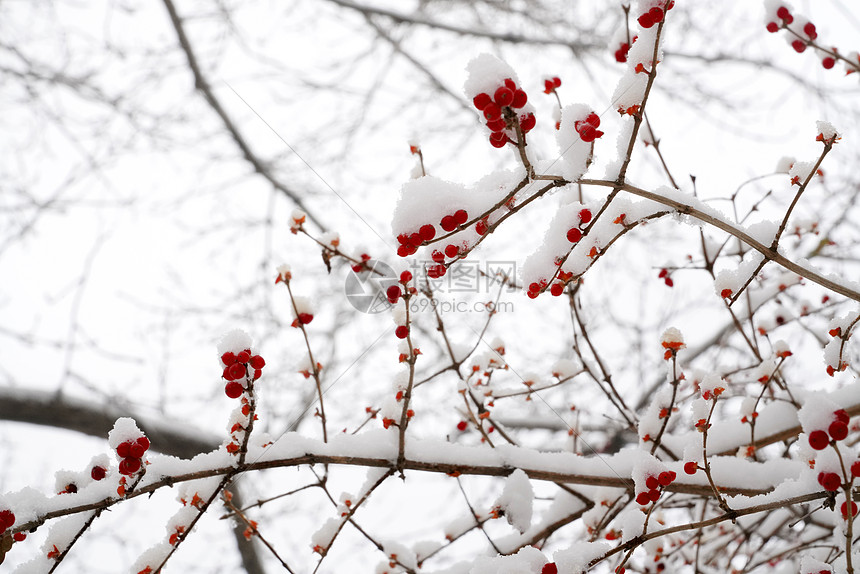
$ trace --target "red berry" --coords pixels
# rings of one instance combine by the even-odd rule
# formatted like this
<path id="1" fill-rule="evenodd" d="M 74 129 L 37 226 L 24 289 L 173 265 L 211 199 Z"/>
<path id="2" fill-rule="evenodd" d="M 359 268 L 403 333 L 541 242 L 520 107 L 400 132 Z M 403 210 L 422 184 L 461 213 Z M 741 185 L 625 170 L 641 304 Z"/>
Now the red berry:
<path id="1" fill-rule="evenodd" d="M 464 432 L 467 428 L 467 422 L 465 421 L 461 421 L 457 423 L 457 428 L 460 432 Z"/>
<path id="2" fill-rule="evenodd" d="M 833 413 L 837 420 L 842 422 L 846 424 L 846 425 L 850 422 L 850 418 L 847 412 L 843 409 L 838 409 Z"/>
<path id="3" fill-rule="evenodd" d="M 686 462 L 684 465 L 684 470 L 686 474 L 692 475 L 696 474 L 696 473 L 698 469 L 698 464 L 693 461 L 689 461 L 691 462 Z"/>
<path id="4" fill-rule="evenodd" d="M 237 362 L 243 363 L 247 363 L 249 361 L 250 357 L 250 353 L 247 351 L 242 351 L 236 355 Z"/>
<path id="5" fill-rule="evenodd" d="M 839 476 L 835 473 L 820 473 L 818 478 L 819 482 L 824 489 L 830 492 L 838 490 L 841 485 L 841 480 Z"/>
<path id="6" fill-rule="evenodd" d="M 485 220 L 481 220 L 476 223 L 475 229 L 479 236 L 480 235 L 484 235 L 487 231 L 487 223 Z"/>
<path id="7" fill-rule="evenodd" d="M 777 9 L 776 16 L 784 20 L 788 18 L 792 18 L 792 17 L 787 7 L 782 6 Z"/>
<path id="8" fill-rule="evenodd" d="M 494 103 L 490 103 L 483 109 L 483 114 L 486 120 L 492 120 L 501 117 L 501 108 Z"/>
<path id="9" fill-rule="evenodd" d="M 528 297 L 532 299 L 533 299 L 537 298 L 540 294 L 540 292 L 538 291 L 528 291 L 527 294 Z"/>
<path id="10" fill-rule="evenodd" d="M 626 56 L 623 52 L 623 51 L 619 49 L 614 52 L 614 56 L 617 62 L 621 63 L 626 62 Z"/>
<path id="11" fill-rule="evenodd" d="M 244 387 L 239 383 L 234 381 L 228 383 L 225 387 L 225 393 L 229 398 L 234 399 L 238 398 L 242 395 L 244 391 Z"/>
<path id="12" fill-rule="evenodd" d="M 445 258 L 445 254 L 438 250 L 434 250 L 432 253 L 431 257 L 436 263 L 440 263 L 444 262 Z"/>
<path id="13" fill-rule="evenodd" d="M 453 215 L 454 219 L 458 226 L 465 224 L 469 218 L 468 213 L 465 209 L 461 209 L 456 211 Z"/>
<path id="14" fill-rule="evenodd" d="M 487 121 L 486 126 L 493 132 L 502 132 L 507 126 L 507 121 L 503 118 L 500 117 L 495 119 Z"/>
<path id="15" fill-rule="evenodd" d="M 494 132 L 490 135 L 489 140 L 492 146 L 496 148 L 502 148 L 509 140 L 506 134 L 502 132 Z"/>
<path id="16" fill-rule="evenodd" d="M 540 284 L 537 282 L 533 282 L 529 285 L 528 290 L 530 292 L 539 292 L 541 288 Z"/>
<path id="17" fill-rule="evenodd" d="M 791 44 L 793 48 L 796 52 L 801 53 L 805 51 L 806 49 L 806 43 L 800 40 L 796 40 L 791 43 Z"/>
<path id="18" fill-rule="evenodd" d="M 409 328 L 407 326 L 403 325 L 402 326 L 398 326 L 395 331 L 395 333 L 396 337 L 400 339 L 404 339 L 408 336 L 409 332 Z"/>
<path id="19" fill-rule="evenodd" d="M 254 370 L 253 379 L 254 381 L 258 380 L 261 376 L 262 371 L 260 370 L 262 369 L 256 369 Z"/>
<path id="20" fill-rule="evenodd" d="M 555 88 L 554 84 L 551 79 L 547 79 L 546 81 L 545 79 L 545 87 L 544 92 L 545 94 L 549 94 L 553 92 Z"/>
<path id="21" fill-rule="evenodd" d="M 422 242 L 422 239 L 420 233 L 416 232 L 409 235 L 408 241 L 408 245 L 416 248 L 420 246 Z"/>
<path id="22" fill-rule="evenodd" d="M 655 502 L 659 499 L 661 494 L 659 490 L 655 489 L 651 489 L 648 493 L 651 502 Z"/>
<path id="23" fill-rule="evenodd" d="M 822 450 L 827 447 L 829 443 L 829 439 L 828 435 L 825 431 L 821 430 L 815 430 L 810 433 L 808 439 L 810 445 L 813 449 L 818 450 Z"/>
<path id="24" fill-rule="evenodd" d="M 21 542 L 25 540 L 26 538 L 26 533 L 22 532 L 17 532 L 13 535 L 13 539 L 17 542 Z"/>
<path id="25" fill-rule="evenodd" d="M 658 474 L 658 480 L 661 486 L 667 486 L 672 483 L 674 479 L 670 473 L 665 471 Z"/>
<path id="26" fill-rule="evenodd" d="M 400 297 L 402 293 L 401 288 L 397 285 L 392 285 L 386 290 L 386 294 L 390 303 L 394 304 Z"/>
<path id="27" fill-rule="evenodd" d="M 451 215 L 445 215 L 441 220 L 440 224 L 443 230 L 447 232 L 450 232 L 457 228 L 457 224 L 455 218 Z"/>
<path id="28" fill-rule="evenodd" d="M 127 441 L 122 443 L 117 446 L 116 451 L 117 455 L 121 458 L 126 458 L 130 456 L 130 451 L 132 443 L 129 441 Z"/>
<path id="29" fill-rule="evenodd" d="M 817 37 L 817 33 L 816 28 L 814 24 L 809 22 L 804 25 L 803 31 L 811 40 L 815 40 Z"/>
<path id="30" fill-rule="evenodd" d="M 569 229 L 567 233 L 567 238 L 569 242 L 573 243 L 577 243 L 582 237 L 582 233 L 578 228 L 574 227 Z"/>
<path id="31" fill-rule="evenodd" d="M 860 461 L 856 461 L 851 465 L 850 470 L 852 477 L 856 477 L 860 476 Z"/>
<path id="32" fill-rule="evenodd" d="M 429 224 L 425 224 L 419 228 L 419 235 L 422 241 L 429 241 L 433 239 L 436 234 L 435 227 Z"/>
<path id="33" fill-rule="evenodd" d="M 145 453 L 145 449 L 136 442 L 131 445 L 129 452 L 129 457 L 138 459 L 143 457 Z"/>
<path id="34" fill-rule="evenodd" d="M 353 272 L 358 273 L 362 272 L 364 269 L 362 265 L 354 265 L 352 266 L 351 267 Z"/>
<path id="35" fill-rule="evenodd" d="M 412 280 L 413 276 L 411 272 L 407 270 L 402 272 L 399 279 L 402 284 L 407 284 Z"/>
<path id="36" fill-rule="evenodd" d="M 226 352 L 221 356 L 221 360 L 224 365 L 228 366 L 236 362 L 236 356 L 231 352 Z"/>
<path id="37" fill-rule="evenodd" d="M 836 441 L 840 441 L 846 438 L 848 434 L 848 425 L 838 420 L 833 422 L 829 425 L 828 432 L 831 438 Z"/>
<path id="38" fill-rule="evenodd" d="M 506 78 L 504 81 L 504 85 L 508 88 L 514 91 L 518 88 L 515 82 L 510 78 Z"/>
<path id="39" fill-rule="evenodd" d="M 656 489 L 660 483 L 658 477 L 654 476 L 648 476 L 645 481 L 646 487 L 650 490 Z"/>
<path id="40" fill-rule="evenodd" d="M 100 466 L 95 466 L 91 471 L 91 478 L 96 481 L 103 480 L 106 476 L 106 469 Z"/>
<path id="41" fill-rule="evenodd" d="M 250 358 L 249 365 L 254 369 L 261 369 L 265 366 L 265 362 L 264 358 L 259 355 L 255 355 Z"/>
<path id="42" fill-rule="evenodd" d="M 415 252 L 414 248 L 411 248 L 405 245 L 400 245 L 397 250 L 397 252 L 398 256 L 402 257 L 406 257 L 410 255 Z"/>
<path id="43" fill-rule="evenodd" d="M 124 475 L 131 475 L 138 471 L 141 467 L 141 463 L 140 459 L 128 457 L 121 460 L 119 464 L 119 472 Z"/>
<path id="44" fill-rule="evenodd" d="M 141 437 L 140 437 L 136 440 L 136 444 L 137 444 L 142 447 L 144 451 L 147 451 L 150 447 L 150 442 L 148 438 L 144 436 Z"/>
<path id="45" fill-rule="evenodd" d="M 558 574 L 558 569 L 555 563 L 550 562 L 544 565 L 541 571 L 541 574 Z"/>
<path id="46" fill-rule="evenodd" d="M 664 278 L 668 276 L 668 269 L 664 268 L 658 273 L 658 278 Z"/>
<path id="47" fill-rule="evenodd" d="M 638 22 L 642 28 L 651 28 L 654 24 L 653 20 L 649 12 L 647 12 L 638 17 Z"/>
<path id="48" fill-rule="evenodd" d="M 524 117 L 520 118 L 520 126 L 522 131 L 526 133 L 530 131 L 535 127 L 536 123 L 536 119 L 534 114 L 530 113 Z"/>
<path id="49" fill-rule="evenodd" d="M 553 283 L 553 284 L 550 289 L 551 294 L 554 296 L 561 296 L 564 290 L 564 284 L 562 283 Z"/>
<path id="50" fill-rule="evenodd" d="M 448 270 L 444 265 L 440 264 L 433 266 L 429 267 L 427 271 L 427 276 L 434 279 L 444 276 Z"/>
<path id="51" fill-rule="evenodd" d="M 491 97 L 485 93 L 480 93 L 473 98 L 473 104 L 478 110 L 483 111 L 492 101 Z"/>
<path id="52" fill-rule="evenodd" d="M 528 98 L 526 92 L 518 88 L 514 93 L 513 99 L 511 105 L 512 107 L 517 109 L 521 108 L 527 104 Z"/>
<path id="53" fill-rule="evenodd" d="M 664 16 L 663 10 L 659 7 L 654 7 L 649 10 L 648 14 L 652 17 L 651 18 L 653 23 L 658 23 L 662 21 Z"/>
<path id="54" fill-rule="evenodd" d="M 243 377 L 246 375 L 246 368 L 244 364 L 240 363 L 235 363 L 229 367 L 230 376 L 229 380 L 234 381 Z M 301 313 L 299 318 L 302 323 L 305 323 L 301 318 Z"/>
<path id="55" fill-rule="evenodd" d="M 669 287 L 673 287 L 674 283 L 674 281 L 670 278 L 672 277 L 666 277 L 664 280 L 665 285 Z"/>
<path id="56" fill-rule="evenodd" d="M 312 314 L 308 313 L 299 313 L 298 315 L 298 319 L 301 324 L 308 324 L 312 321 L 314 317 Z M 244 376 L 244 373 L 241 375 L 239 376 Z"/>
<path id="57" fill-rule="evenodd" d="M 775 33 L 779 31 L 779 26 L 777 23 L 773 22 L 769 22 L 766 27 L 767 31 L 771 33 Z"/>
<path id="58" fill-rule="evenodd" d="M 835 63 L 835 59 L 829 56 L 822 59 L 822 66 L 826 69 L 830 69 L 834 67 Z"/>
<path id="59" fill-rule="evenodd" d="M 597 137 L 598 130 L 589 124 L 581 124 L 581 128 L 578 130 L 580 135 L 581 140 L 587 143 L 594 141 Z"/>
<path id="60" fill-rule="evenodd" d="M 588 115 L 584 121 L 589 124 L 596 128 L 600 126 L 600 117 L 595 113 L 593 112 Z"/>
<path id="61" fill-rule="evenodd" d="M 579 212 L 579 216 L 581 223 L 586 224 L 590 222 L 592 218 L 592 214 L 590 210 L 588 209 L 583 209 Z"/>
<path id="62" fill-rule="evenodd" d="M 494 97 L 494 103 L 500 107 L 509 106 L 513 102 L 514 94 L 513 90 L 512 90 L 506 86 L 503 86 L 498 88 L 495 92 Z"/>
<path id="63" fill-rule="evenodd" d="M 840 507 L 843 518 L 848 518 L 848 512 L 847 501 L 844 501 Z M 857 514 L 858 508 L 855 502 L 851 501 L 851 515 L 854 516 Z"/>
<path id="64" fill-rule="evenodd" d="M 552 79 L 553 83 L 556 88 L 560 87 L 562 83 L 560 78 L 558 77 L 553 77 Z"/>
<path id="65" fill-rule="evenodd" d="M 2 510 L 0 513 L 0 532 L 2 532 L 9 528 L 13 526 L 15 522 L 15 517 L 14 513 L 10 510 Z"/>
<path id="66" fill-rule="evenodd" d="M 648 491 L 644 491 L 639 493 L 636 497 L 636 502 L 640 505 L 644 506 L 648 505 L 651 501 Z"/>
<path id="67" fill-rule="evenodd" d="M 457 246 L 448 244 L 445 248 L 444 251 L 447 257 L 451 258 L 455 258 L 459 254 L 459 250 Z"/>

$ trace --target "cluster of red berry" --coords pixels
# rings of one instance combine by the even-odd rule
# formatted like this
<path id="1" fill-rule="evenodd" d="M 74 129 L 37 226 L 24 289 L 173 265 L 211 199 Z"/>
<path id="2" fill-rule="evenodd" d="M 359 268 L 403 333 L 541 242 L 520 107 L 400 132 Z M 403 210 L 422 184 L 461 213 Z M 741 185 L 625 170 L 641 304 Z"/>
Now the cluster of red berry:
<path id="1" fill-rule="evenodd" d="M 116 447 L 116 454 L 121 459 L 119 465 L 119 473 L 127 476 L 131 476 L 140 470 L 143 464 L 143 457 L 150 446 L 150 442 L 144 435 L 133 441 L 129 440 L 121 443 Z"/>
<path id="2" fill-rule="evenodd" d="M 434 225 L 430 224 L 425 224 L 420 227 L 417 232 L 400 234 L 396 237 L 400 244 L 397 251 L 398 255 L 402 257 L 406 257 L 415 253 L 423 244 L 432 240 L 436 237 L 436 229 Z M 469 213 L 464 209 L 459 209 L 452 214 L 446 215 L 441 218 L 439 225 L 443 231 L 449 233 L 456 230 L 464 225 L 469 219 Z M 450 257 L 455 257 L 459 250 L 456 246 L 446 246 L 446 252 L 452 247 L 458 250 Z"/>
<path id="3" fill-rule="evenodd" d="M 487 127 L 492 131 L 488 141 L 496 148 L 500 148 L 511 141 L 506 130 L 513 127 L 512 123 L 516 118 L 523 134 L 532 130 L 537 122 L 533 113 L 521 114 L 517 117 L 514 111 L 523 108 L 528 100 L 526 92 L 519 88 L 511 78 L 506 78 L 502 86 L 498 87 L 492 96 L 483 92 L 476 95 L 473 99 L 474 106 L 483 113 Z"/>
<path id="4" fill-rule="evenodd" d="M 850 417 L 844 409 L 839 409 L 833 413 L 835 420 L 832 421 L 826 431 L 820 429 L 810 432 L 808 439 L 809 445 L 816 450 L 823 450 L 830 444 L 830 440 L 836 441 L 840 441 L 846 438 L 848 434 Z"/>
<path id="5" fill-rule="evenodd" d="M 663 21 L 665 15 L 662 7 L 658 5 L 652 7 L 646 12 L 639 16 L 637 20 L 641 27 L 647 29 Z M 672 9 L 674 6 L 674 0 L 671 0 L 665 7 L 667 11 Z"/>
<path id="6" fill-rule="evenodd" d="M 581 229 L 592 220 L 592 214 L 590 210 L 586 208 L 579 211 L 578 215 L 579 221 L 577 225 L 569 229 L 566 235 L 569 242 L 576 243 L 580 241 L 582 237 Z M 576 130 L 579 130 L 578 126 Z"/>
<path id="7" fill-rule="evenodd" d="M 614 55 L 616 62 L 623 63 L 627 62 L 628 58 L 629 51 L 633 43 L 635 43 L 639 36 L 634 36 L 629 42 L 623 41 L 618 44 L 618 48 L 614 53 Z"/>
<path id="8" fill-rule="evenodd" d="M 555 92 L 557 88 L 561 87 L 561 79 L 558 77 L 553 77 L 544 80 L 545 87 L 543 92 L 546 94 L 550 94 Z"/>
<path id="9" fill-rule="evenodd" d="M 246 349 L 238 353 L 226 352 L 221 357 L 221 361 L 224 366 L 222 377 L 228 381 L 225 387 L 225 394 L 230 398 L 234 399 L 240 397 L 245 390 L 245 385 L 240 381 L 248 376 L 253 369 L 252 380 L 256 380 L 260 378 L 262 369 L 265 365 L 265 360 L 259 355 L 252 355 L 250 349 Z"/>
<path id="10" fill-rule="evenodd" d="M 669 485 L 675 480 L 677 475 L 674 471 L 665 471 L 656 476 L 651 475 L 647 477 L 645 483 L 648 490 L 640 492 L 636 497 L 636 502 L 642 506 L 645 506 L 658 500 L 661 495 L 661 489 Z"/>
<path id="11" fill-rule="evenodd" d="M 602 136 L 605 133 L 597 129 L 600 125 L 600 118 L 596 113 L 592 112 L 583 120 L 575 122 L 574 126 L 582 141 L 589 143 Z"/>
<path id="12" fill-rule="evenodd" d="M 399 285 L 392 285 L 387 288 L 386 293 L 387 299 L 391 304 L 395 304 L 403 294 L 403 291 Z M 411 272 L 407 270 L 400 273 L 399 281 L 403 286 L 403 288 L 410 292 L 414 292 L 414 288 L 407 288 L 408 283 L 412 280 L 413 277 Z"/>
<path id="13" fill-rule="evenodd" d="M 816 26 L 811 22 L 805 22 L 802 27 L 802 34 L 806 36 L 806 39 L 799 37 L 791 42 L 792 48 L 798 53 L 803 53 L 811 43 L 815 41 L 818 37 Z M 771 33 L 776 33 L 781 29 L 786 28 L 794 22 L 794 17 L 788 7 L 784 6 L 779 6 L 776 11 L 775 15 L 779 22 L 771 20 L 766 25 L 766 29 Z M 836 62 L 835 58 L 825 52 L 822 52 L 821 64 L 826 69 L 830 69 L 834 67 Z M 792 32 L 798 36 L 801 35 L 795 31 Z"/>

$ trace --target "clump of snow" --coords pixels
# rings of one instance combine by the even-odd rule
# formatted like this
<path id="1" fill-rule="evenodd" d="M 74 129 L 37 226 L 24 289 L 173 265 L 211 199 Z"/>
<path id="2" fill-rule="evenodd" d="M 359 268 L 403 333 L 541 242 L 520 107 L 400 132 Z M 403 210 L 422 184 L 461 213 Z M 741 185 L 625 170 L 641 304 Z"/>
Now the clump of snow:
<path id="1" fill-rule="evenodd" d="M 337 248 L 340 244 L 340 240 L 338 232 L 327 232 L 320 235 L 318 239 L 322 243 L 333 248 Z"/>
<path id="2" fill-rule="evenodd" d="M 778 161 L 775 168 L 775 173 L 783 173 L 788 174 L 796 161 L 795 157 L 787 156 L 782 156 Z"/>
<path id="3" fill-rule="evenodd" d="M 244 350 L 252 348 L 252 339 L 246 332 L 240 329 L 233 329 L 222 336 L 217 346 L 217 351 L 219 357 L 228 352 L 236 354 Z"/>
<path id="4" fill-rule="evenodd" d="M 717 275 L 714 283 L 716 293 L 721 297 L 725 295 L 730 296 L 736 295 L 755 271 L 763 259 L 763 255 L 757 251 L 750 251 L 744 257 L 737 269 L 728 269 L 720 271 Z"/>
<path id="5" fill-rule="evenodd" d="M 685 347 L 683 335 L 678 328 L 670 327 L 664 331 L 661 337 L 661 344 L 667 348 L 683 348 Z"/>
<path id="6" fill-rule="evenodd" d="M 834 412 L 841 408 L 834 401 L 825 395 L 817 393 L 808 396 L 798 413 L 798 417 L 803 429 L 807 434 L 817 430 L 827 430 L 830 424 L 835 418 Z"/>
<path id="7" fill-rule="evenodd" d="M 295 311 L 298 315 L 305 314 L 314 314 L 314 306 L 312 302 L 308 297 L 300 296 L 293 297 L 293 302 L 295 307 Z M 250 337 L 248 337 L 249 345 L 244 349 L 250 348 Z"/>
<path id="8" fill-rule="evenodd" d="M 816 122 L 816 128 L 819 135 L 825 140 L 829 140 L 834 138 L 838 138 L 840 135 L 835 128 L 830 122 L 820 120 Z"/>
<path id="9" fill-rule="evenodd" d="M 815 165 L 814 162 L 795 162 L 788 174 L 792 182 L 802 183 L 809 177 Z"/>
<path id="10" fill-rule="evenodd" d="M 725 389 L 726 383 L 720 376 L 714 373 L 709 373 L 703 377 L 699 385 L 700 391 L 704 397 L 707 393 L 711 395 L 718 395 Z"/>
<path id="11" fill-rule="evenodd" d="M 466 66 L 467 78 L 464 84 L 464 92 L 469 101 L 473 100 L 475 96 L 481 93 L 487 93 L 492 97 L 497 87 L 504 84 L 504 79 L 512 79 L 516 84 L 521 85 L 514 70 L 506 63 L 495 56 L 486 53 L 482 53 L 471 60 Z"/>
<path id="12" fill-rule="evenodd" d="M 582 370 L 582 365 L 578 360 L 563 358 L 555 362 L 552 367 L 552 375 L 560 379 L 566 379 L 574 376 Z"/>
<path id="13" fill-rule="evenodd" d="M 319 551 L 322 555 L 326 553 L 334 539 L 337 534 L 341 526 L 341 520 L 337 518 L 329 518 L 311 537 L 311 544 L 315 551 Z"/>
<path id="14" fill-rule="evenodd" d="M 586 171 L 592 148 L 592 143 L 583 141 L 576 129 L 576 123 L 585 120 L 592 111 L 588 106 L 581 104 L 572 104 L 564 107 L 561 112 L 561 124 L 556 136 L 560 152 L 560 159 L 561 175 L 571 182 L 577 181 Z"/>
<path id="15" fill-rule="evenodd" d="M 591 561 L 599 557 L 605 553 L 610 549 L 610 544 L 603 542 L 576 542 L 566 549 L 557 551 L 553 555 L 554 561 L 558 567 L 558 571 L 567 574 L 584 574 L 587 570 Z"/>
<path id="16" fill-rule="evenodd" d="M 306 220 L 307 214 L 300 209 L 294 209 L 291 214 L 290 219 L 290 228 L 294 233 L 303 226 Z"/>
<path id="17" fill-rule="evenodd" d="M 530 480 L 524 471 L 517 468 L 506 480 L 502 493 L 496 501 L 495 506 L 503 510 L 508 522 L 522 534 L 529 528 L 532 520 L 534 492 Z"/>
<path id="18" fill-rule="evenodd" d="M 479 557 L 469 571 L 469 574 L 511 574 L 536 573 L 540 572 L 547 560 L 542 552 L 531 546 L 526 546 L 519 550 L 516 554 L 507 556 Z"/>
<path id="19" fill-rule="evenodd" d="M 126 417 L 120 417 L 115 423 L 113 428 L 108 435 L 108 442 L 111 449 L 116 450 L 121 443 L 128 441 L 134 441 L 143 436 L 142 431 L 137 427 L 136 423 L 132 418 Z"/>

